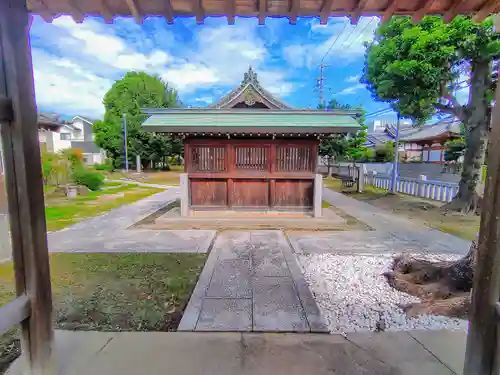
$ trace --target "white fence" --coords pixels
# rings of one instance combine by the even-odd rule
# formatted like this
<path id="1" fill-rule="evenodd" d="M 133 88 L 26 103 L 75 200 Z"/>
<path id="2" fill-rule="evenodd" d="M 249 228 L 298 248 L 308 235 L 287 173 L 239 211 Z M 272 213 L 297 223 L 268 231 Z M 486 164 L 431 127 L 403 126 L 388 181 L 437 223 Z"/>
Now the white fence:
<path id="1" fill-rule="evenodd" d="M 447 202 L 451 201 L 457 192 L 458 190 L 458 183 L 437 181 L 431 180 L 399 177 L 397 184 L 397 192 L 420 197 L 438 201 Z M 385 189 L 389 190 L 391 186 L 391 177 L 377 176 L 376 175 L 370 176 L 365 174 L 365 185 L 371 185 L 381 189 Z"/>

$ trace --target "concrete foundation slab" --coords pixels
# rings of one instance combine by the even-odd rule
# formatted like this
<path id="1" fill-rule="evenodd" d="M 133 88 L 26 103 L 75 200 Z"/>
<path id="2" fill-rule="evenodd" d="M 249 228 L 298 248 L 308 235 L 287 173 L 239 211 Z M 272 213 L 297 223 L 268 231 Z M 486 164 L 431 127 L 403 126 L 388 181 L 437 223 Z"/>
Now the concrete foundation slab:
<path id="1" fill-rule="evenodd" d="M 442 363 L 441 358 L 430 355 L 426 346 L 401 345 L 406 339 L 400 340 L 398 336 L 410 336 L 402 332 L 393 333 L 359 334 L 355 343 L 338 335 L 233 333 L 189 332 L 64 332 L 56 331 L 55 340 L 56 357 L 58 362 L 59 375 L 80 375 L 95 374 L 118 375 L 134 375 L 138 374 L 159 375 L 169 374 L 182 375 L 300 375 L 308 374 L 325 375 L 453 375 Z M 8 370 L 7 375 L 19 375 L 23 374 L 20 359 Z M 376 336 L 376 344 L 368 348 L 356 344 L 371 341 Z M 451 344 L 452 337 L 441 331 L 446 340 L 442 342 L 446 347 Z M 376 351 L 377 345 L 383 345 L 385 350 Z M 412 350 L 411 357 L 407 352 L 408 348 Z M 464 358 L 458 358 L 460 364 Z M 422 332 L 426 337 L 428 332 Z"/>

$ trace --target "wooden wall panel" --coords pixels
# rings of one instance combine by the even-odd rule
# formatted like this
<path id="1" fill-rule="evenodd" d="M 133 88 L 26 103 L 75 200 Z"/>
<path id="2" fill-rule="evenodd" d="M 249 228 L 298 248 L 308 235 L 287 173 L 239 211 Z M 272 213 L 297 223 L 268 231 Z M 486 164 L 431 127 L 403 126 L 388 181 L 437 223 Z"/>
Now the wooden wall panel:
<path id="1" fill-rule="evenodd" d="M 310 208 L 313 204 L 313 180 L 276 180 L 274 189 L 273 206 L 277 208 L 284 207 L 299 207 Z"/>
<path id="2" fill-rule="evenodd" d="M 269 207 L 269 180 L 234 180 L 233 183 L 231 202 L 232 207 Z"/>
<path id="3" fill-rule="evenodd" d="M 190 179 L 191 201 L 191 206 L 227 206 L 227 181 L 214 179 Z"/>

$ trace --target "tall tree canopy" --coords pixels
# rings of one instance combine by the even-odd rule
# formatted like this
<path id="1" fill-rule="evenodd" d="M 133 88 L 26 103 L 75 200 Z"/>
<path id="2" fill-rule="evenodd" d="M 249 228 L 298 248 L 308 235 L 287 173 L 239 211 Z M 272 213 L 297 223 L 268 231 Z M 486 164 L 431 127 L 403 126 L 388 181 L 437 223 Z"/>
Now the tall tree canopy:
<path id="1" fill-rule="evenodd" d="M 330 137 L 322 139 L 319 148 L 319 155 L 328 157 L 328 175 L 331 176 L 331 167 L 334 159 L 340 159 L 353 160 L 355 161 L 363 159 L 367 153 L 367 148 L 363 145 L 366 141 L 366 127 L 363 126 L 361 130 L 355 134 L 351 135 L 339 134 L 331 135 Z M 357 119 L 360 124 L 364 125 L 365 113 L 364 108 L 354 107 L 348 104 L 343 104 L 335 99 L 331 99 L 326 106 L 323 104 L 318 105 L 318 109 L 358 110 L 361 114 Z"/>
<path id="2" fill-rule="evenodd" d="M 170 155 L 180 154 L 182 150 L 182 143 L 162 135 L 155 135 L 142 131 L 140 126 L 147 116 L 141 112 L 141 108 L 149 107 L 160 108 L 167 108 L 181 106 L 176 91 L 168 87 L 168 85 L 159 78 L 142 72 L 129 72 L 120 80 L 116 81 L 105 95 L 103 101 L 105 108 L 104 120 L 96 122 L 93 127 L 96 144 L 107 151 L 108 155 L 114 160 L 115 166 L 122 166 L 124 161 L 124 144 L 122 126 L 123 114 L 126 114 L 127 128 L 128 153 L 130 161 L 135 162 L 135 155 L 140 155 L 143 163 L 150 161 L 154 163 L 161 160 Z"/>
<path id="3" fill-rule="evenodd" d="M 394 17 L 387 23 L 378 28 L 373 42 L 367 46 L 365 67 L 362 79 L 377 100 L 386 101 L 404 117 L 411 117 L 421 124 L 436 113 L 451 114 L 462 121 L 465 128 L 466 150 L 459 190 L 453 201 L 448 204 L 448 208 L 458 210 L 465 213 L 475 211 L 478 201 L 476 189 L 484 159 L 485 150 L 490 121 L 493 94 L 496 84 L 496 65 L 500 52 L 500 43 L 498 34 L 494 32 L 491 18 L 480 24 L 474 24 L 469 17 L 457 17 L 448 24 L 444 24 L 440 17 L 429 16 L 423 18 L 420 24 L 413 24 L 410 17 Z M 466 104 L 461 104 L 454 94 L 458 87 L 469 82 L 469 96 Z"/>

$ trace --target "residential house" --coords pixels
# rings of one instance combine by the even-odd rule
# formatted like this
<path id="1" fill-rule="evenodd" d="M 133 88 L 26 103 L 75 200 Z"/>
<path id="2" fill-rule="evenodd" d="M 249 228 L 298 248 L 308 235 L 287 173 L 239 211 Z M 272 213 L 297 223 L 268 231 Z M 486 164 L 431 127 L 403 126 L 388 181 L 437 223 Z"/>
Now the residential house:
<path id="1" fill-rule="evenodd" d="M 405 160 L 412 160 L 438 164 L 444 162 L 445 142 L 460 137 L 460 121 L 452 117 L 447 117 L 435 123 L 417 127 L 407 123 L 400 124 L 399 136 L 400 142 L 399 151 Z M 394 141 L 396 136 L 396 121 L 390 123 L 386 123 L 379 127 L 374 131 L 368 133 L 366 146 L 374 148 L 389 141 Z"/>
<path id="2" fill-rule="evenodd" d="M 80 116 L 74 116 L 71 121 L 62 120 L 56 115 L 44 114 L 40 114 L 40 118 L 50 119 L 59 125 L 57 129 L 44 127 L 40 128 L 39 133 L 39 138 L 42 150 L 53 152 L 58 152 L 64 149 L 75 148 L 82 150 L 85 163 L 88 164 L 103 163 L 106 158 L 105 152 L 94 143 L 94 135 L 92 131 L 93 120 Z"/>

